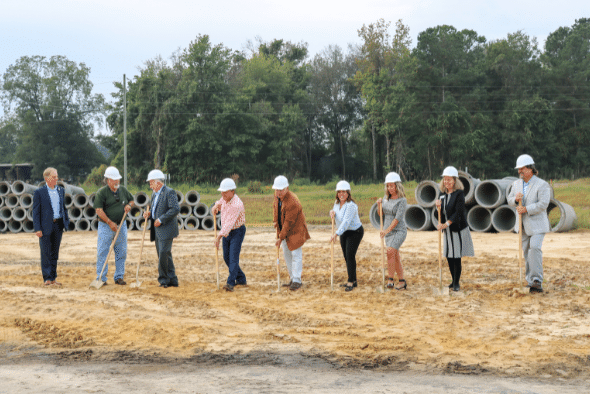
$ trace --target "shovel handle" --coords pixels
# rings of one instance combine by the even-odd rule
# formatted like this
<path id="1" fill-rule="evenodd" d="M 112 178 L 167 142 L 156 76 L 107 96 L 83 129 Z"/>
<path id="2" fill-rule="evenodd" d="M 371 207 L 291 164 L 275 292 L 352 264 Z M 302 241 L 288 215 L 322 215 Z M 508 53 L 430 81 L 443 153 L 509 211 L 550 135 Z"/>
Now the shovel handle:
<path id="1" fill-rule="evenodd" d="M 383 290 L 385 290 L 385 251 L 384 238 L 381 238 L 381 246 L 382 268 L 382 282 Z M 380 217 L 380 233 L 383 232 L 383 213 L 382 204 L 380 201 L 378 204 L 379 215 Z"/>
<path id="2" fill-rule="evenodd" d="M 438 231 L 438 248 L 439 276 L 439 286 L 442 290 L 442 229 Z M 438 220 L 439 226 L 441 223 L 441 208 L 437 206 L 438 216 Z"/>
<path id="3" fill-rule="evenodd" d="M 276 265 L 277 277 L 277 292 L 280 292 L 280 246 L 279 246 L 276 248 L 277 252 L 277 261 Z M 278 240 L 278 237 L 277 238 Z"/>
<path id="4" fill-rule="evenodd" d="M 215 252 L 216 270 L 216 278 L 217 288 L 219 291 L 220 287 L 219 266 L 218 249 L 217 245 L 215 245 L 217 241 L 217 221 L 215 221 L 214 226 L 214 242 Z"/>
<path id="5" fill-rule="evenodd" d="M 145 235 L 147 227 L 148 220 L 146 219 L 145 218 L 142 234 L 142 239 L 141 243 L 140 250 L 137 267 L 136 274 L 136 281 L 138 281 L 139 271 L 140 264 L 141 262 L 142 254 L 144 243 Z M 148 209 L 149 211 L 149 206 Z"/>
<path id="6" fill-rule="evenodd" d="M 331 244 L 331 289 L 333 292 L 334 288 L 333 286 L 334 282 L 334 243 L 332 239 Z M 333 216 L 331 220 L 332 230 L 332 238 L 334 235 L 334 218 Z"/>

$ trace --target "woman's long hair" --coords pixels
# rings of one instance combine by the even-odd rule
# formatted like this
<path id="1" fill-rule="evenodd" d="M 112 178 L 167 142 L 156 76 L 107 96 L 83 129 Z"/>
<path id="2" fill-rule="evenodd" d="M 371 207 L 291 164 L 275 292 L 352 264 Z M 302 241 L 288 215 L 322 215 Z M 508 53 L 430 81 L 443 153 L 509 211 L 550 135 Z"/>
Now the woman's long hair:
<path id="1" fill-rule="evenodd" d="M 397 194 L 398 198 L 406 198 L 405 191 L 403 186 L 401 182 L 395 182 Z M 387 184 L 385 184 L 385 192 L 384 199 L 389 200 L 391 196 L 387 188 Z"/>
<path id="2" fill-rule="evenodd" d="M 354 202 L 354 201 L 351 195 L 351 191 L 349 190 L 344 190 L 347 192 L 348 196 L 346 202 Z M 339 191 L 336 191 L 335 202 L 335 203 L 339 203 L 338 194 Z"/>
<path id="3" fill-rule="evenodd" d="M 464 186 L 460 179 L 457 177 L 453 177 L 455 181 L 454 185 L 454 189 L 448 193 L 451 193 L 457 190 L 464 190 Z M 447 190 L 444 184 L 444 178 L 440 181 L 439 185 L 440 191 L 443 193 L 447 193 Z"/>

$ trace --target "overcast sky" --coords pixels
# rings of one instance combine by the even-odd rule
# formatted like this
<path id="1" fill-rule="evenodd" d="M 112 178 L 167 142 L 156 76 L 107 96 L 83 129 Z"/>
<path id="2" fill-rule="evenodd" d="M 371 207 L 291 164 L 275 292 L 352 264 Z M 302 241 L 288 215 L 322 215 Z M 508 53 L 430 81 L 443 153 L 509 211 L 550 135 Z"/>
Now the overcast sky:
<path id="1" fill-rule="evenodd" d="M 333 43 L 345 49 L 349 43 L 359 44 L 358 29 L 382 18 L 393 23 L 389 33 L 394 34 L 395 23 L 399 18 L 410 30 L 414 46 L 419 33 L 430 27 L 446 24 L 459 29 L 472 29 L 489 41 L 503 38 L 519 30 L 538 39 L 541 50 L 548 34 L 563 26 L 572 26 L 576 19 L 590 17 L 590 0 L 525 0 L 468 1 L 450 0 L 379 1 L 375 0 L 354 1 L 302 0 L 296 1 L 172 0 L 164 1 L 142 0 L 104 0 L 98 1 L 76 0 L 0 0 L 0 75 L 21 56 L 43 56 L 64 55 L 70 60 L 89 66 L 96 93 L 101 93 L 110 101 L 114 80 L 122 80 L 123 73 L 130 79 L 137 74 L 137 67 L 158 55 L 167 59 L 178 48 L 185 48 L 199 34 L 208 34 L 214 45 L 221 43 L 232 49 L 243 50 L 248 41 L 281 39 L 294 42 L 307 42 L 311 56 Z"/>

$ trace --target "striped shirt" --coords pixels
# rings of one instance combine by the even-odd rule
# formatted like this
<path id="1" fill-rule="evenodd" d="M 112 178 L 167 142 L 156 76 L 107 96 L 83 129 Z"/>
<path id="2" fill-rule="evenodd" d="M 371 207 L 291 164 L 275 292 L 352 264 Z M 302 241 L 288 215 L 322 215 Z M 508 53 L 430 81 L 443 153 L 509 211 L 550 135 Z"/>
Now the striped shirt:
<path id="1" fill-rule="evenodd" d="M 221 221 L 222 227 L 219 234 L 223 237 L 227 237 L 231 231 L 245 225 L 245 209 L 243 203 L 239 197 L 235 194 L 229 202 L 222 198 L 216 202 L 213 209 L 221 210 Z"/>
<path id="2" fill-rule="evenodd" d="M 350 230 L 358 230 L 362 225 L 358 213 L 358 206 L 354 202 L 350 201 L 351 202 L 347 202 L 341 207 L 339 202 L 334 204 L 333 210 L 335 213 L 336 224 L 338 228 L 335 235 L 341 236 L 345 231 Z"/>

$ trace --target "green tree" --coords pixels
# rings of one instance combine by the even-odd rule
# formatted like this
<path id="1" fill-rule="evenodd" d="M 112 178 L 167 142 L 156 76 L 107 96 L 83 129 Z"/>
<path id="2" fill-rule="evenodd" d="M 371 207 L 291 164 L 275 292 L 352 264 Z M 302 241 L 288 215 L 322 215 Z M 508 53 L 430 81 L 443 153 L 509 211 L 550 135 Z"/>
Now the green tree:
<path id="1" fill-rule="evenodd" d="M 93 124 L 101 122 L 104 109 L 104 97 L 99 94 L 92 94 L 93 83 L 89 80 L 90 69 L 83 63 L 78 64 L 62 56 L 54 56 L 49 59 L 42 56 L 23 56 L 13 65 L 9 66 L 3 77 L 2 96 L 5 112 L 15 114 L 15 125 L 18 130 L 18 145 L 14 160 L 34 163 L 33 176 L 41 177 L 43 169 L 49 166 L 57 168 L 61 176 L 85 176 L 96 165 L 105 161 L 93 143 Z"/>

